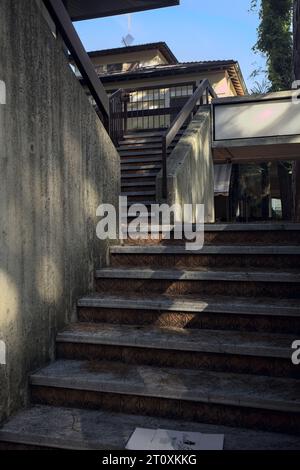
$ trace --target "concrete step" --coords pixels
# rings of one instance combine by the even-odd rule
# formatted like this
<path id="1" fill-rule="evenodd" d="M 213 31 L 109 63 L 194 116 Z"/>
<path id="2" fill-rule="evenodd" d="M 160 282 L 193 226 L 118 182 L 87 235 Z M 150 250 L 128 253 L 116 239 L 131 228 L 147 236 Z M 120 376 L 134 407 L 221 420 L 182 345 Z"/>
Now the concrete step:
<path id="1" fill-rule="evenodd" d="M 122 188 L 128 188 L 147 187 L 155 187 L 155 180 L 151 181 L 132 181 L 134 182 L 122 181 L 121 184 Z"/>
<path id="2" fill-rule="evenodd" d="M 142 204 L 147 207 L 149 208 L 149 212 L 148 214 L 142 214 L 141 217 L 144 215 L 146 216 L 147 215 L 151 214 L 150 210 L 151 205 L 155 203 L 155 201 L 154 200 L 150 200 L 150 196 L 149 199 L 145 200 L 144 199 L 140 199 L 136 201 L 132 201 L 128 200 L 127 207 L 129 208 L 131 205 L 136 204 Z"/>
<path id="3" fill-rule="evenodd" d="M 78 318 L 84 322 L 96 322 L 133 325 L 144 325 L 162 327 L 177 327 L 187 329 L 206 329 L 253 332 L 266 332 L 294 334 L 300 334 L 300 305 L 298 300 L 282 299 L 273 300 L 266 298 L 229 297 L 181 296 L 131 296 L 127 294 L 115 296 L 107 295 L 94 295 L 82 298 L 78 303 Z"/>
<path id="4" fill-rule="evenodd" d="M 157 137 L 161 137 L 165 131 L 139 131 L 135 132 L 130 132 L 126 133 L 123 137 L 123 140 L 127 141 L 127 139 L 133 139 L 146 138 Z"/>
<path id="5" fill-rule="evenodd" d="M 134 172 L 136 173 L 123 173 L 121 176 L 121 185 L 122 183 L 127 181 L 129 182 L 134 181 L 132 182 L 138 181 L 142 182 L 144 181 L 148 181 L 150 180 L 155 183 L 155 180 L 157 176 L 158 171 L 153 172 L 149 171 L 141 171 L 140 173 Z"/>
<path id="6" fill-rule="evenodd" d="M 162 144 L 162 140 L 161 136 L 157 136 L 155 137 L 143 137 L 127 138 L 124 140 L 119 141 L 119 147 L 129 146 L 134 145 L 142 145 L 140 146 L 151 144 L 157 145 L 157 144 L 161 145 Z"/>
<path id="7" fill-rule="evenodd" d="M 300 246 L 291 246 L 253 245 L 249 246 L 245 245 L 205 245 L 200 251 L 190 251 L 185 248 L 185 245 L 180 245 L 168 244 L 168 233 L 164 232 L 164 236 L 159 234 L 160 239 L 164 239 L 160 245 L 154 246 L 142 244 L 137 246 L 133 245 L 116 246 L 111 248 L 111 265 L 115 267 L 118 266 L 139 266 L 175 268 L 190 267 L 194 268 L 203 266 L 216 267 L 233 267 L 247 268 L 252 267 L 277 268 L 283 270 L 287 268 L 298 268 L 300 265 Z M 148 232 L 147 226 L 143 229 Z M 154 191 L 153 196 L 157 193 Z"/>
<path id="8" fill-rule="evenodd" d="M 279 432 L 300 433 L 300 381 L 293 379 L 203 371 L 122 364 L 117 362 L 59 360 L 30 376 L 33 403 L 38 404 L 99 409 L 137 414 L 141 414 L 141 405 L 144 414 L 152 414 L 162 417 L 191 419 L 195 421 L 234 426 L 237 422 L 239 426 Z"/>
<path id="9" fill-rule="evenodd" d="M 274 270 L 267 271 L 263 269 L 253 268 L 245 270 L 239 269 L 234 270 L 201 268 L 191 270 L 183 269 L 170 269 L 109 268 L 96 271 L 96 286 L 98 292 L 130 292 L 170 294 L 194 294 L 215 295 L 254 296 L 264 296 L 294 298 L 300 298 L 300 270 L 292 270 L 283 272 Z"/>
<path id="10" fill-rule="evenodd" d="M 123 450 L 130 437 L 136 428 L 165 429 L 192 432 L 199 432 L 225 435 L 224 450 L 300 450 L 300 440 L 299 436 L 275 433 L 270 433 L 245 429 L 212 425 L 182 421 L 143 416 L 123 414 L 97 410 L 87 410 L 76 408 L 53 407 L 47 406 L 32 406 L 13 417 L 0 431 L 0 450 L 9 449 L 17 450 L 23 446 L 30 448 L 41 448 L 75 450 Z"/>
<path id="11" fill-rule="evenodd" d="M 162 157 L 161 156 L 157 156 L 153 155 L 148 157 L 140 156 L 133 158 L 129 157 L 123 158 L 121 160 L 121 171 L 124 165 L 133 164 L 137 164 L 142 165 L 146 163 L 151 163 L 160 162 L 162 161 Z"/>
<path id="12" fill-rule="evenodd" d="M 295 335 L 248 333 L 226 331 L 204 330 L 176 328 L 162 328 L 147 326 L 82 323 L 76 323 L 71 325 L 57 336 L 57 357 L 64 359 L 89 360 L 116 360 L 128 364 L 151 365 L 169 367 L 197 369 L 271 376 L 300 378 L 300 371 L 291 362 L 292 346 Z"/>
<path id="13" fill-rule="evenodd" d="M 159 164 L 152 164 L 151 162 L 146 164 L 140 165 L 133 165 L 135 164 L 130 165 L 124 164 L 121 165 L 122 177 L 123 178 L 127 177 L 125 171 L 129 171 L 130 172 L 135 170 L 139 171 L 146 170 L 158 170 L 158 172 L 161 168 L 161 165 Z"/>
<path id="14" fill-rule="evenodd" d="M 117 148 L 118 151 L 121 150 L 128 148 L 133 149 L 133 150 L 137 148 L 148 148 L 146 147 L 152 148 L 156 147 L 157 148 L 162 148 L 162 137 L 157 136 L 159 137 L 151 137 L 137 138 L 127 139 L 119 142 L 119 146 Z M 174 148 L 182 137 L 182 134 L 178 134 L 174 139 L 170 145 L 171 148 Z"/>
<path id="15" fill-rule="evenodd" d="M 135 151 L 134 156 L 152 156 L 157 155 L 161 156 L 162 155 L 162 151 L 161 149 L 155 150 L 157 149 L 151 149 L 147 150 L 138 150 L 138 152 L 136 152 Z M 119 151 L 121 157 L 131 157 L 133 152 L 130 150 L 123 150 Z"/>
<path id="16" fill-rule="evenodd" d="M 161 141 L 159 142 L 155 142 L 151 143 L 145 142 L 147 143 L 136 143 L 126 144 L 120 145 L 117 149 L 120 154 L 124 151 L 126 152 L 130 151 L 134 153 L 134 152 L 138 152 L 152 150 L 162 150 L 162 143 Z"/>
<path id="17" fill-rule="evenodd" d="M 168 130 L 164 128 L 163 129 L 159 129 L 139 130 L 129 130 L 124 135 L 124 139 L 131 138 L 149 137 L 153 137 L 162 136 Z M 177 135 L 182 135 L 186 130 L 186 126 L 184 126 L 178 131 Z"/>
<path id="18" fill-rule="evenodd" d="M 130 192 L 122 192 L 121 195 L 124 196 L 130 197 L 137 196 L 154 196 L 156 195 L 156 191 L 150 190 L 140 191 L 136 191 L 134 190 Z"/>
<path id="19" fill-rule="evenodd" d="M 252 223 L 250 224 L 206 224 L 204 237 L 206 245 L 249 245 L 270 245 L 276 246 L 289 245 L 300 246 L 300 224 L 294 224 L 268 223 L 260 224 Z M 137 243 L 147 245 L 160 245 L 161 240 L 152 240 L 149 233 L 149 238 Z M 182 246 L 187 241 L 183 234 L 182 240 L 175 240 L 172 232 L 170 243 Z M 132 244 L 137 245 L 136 241 Z"/>

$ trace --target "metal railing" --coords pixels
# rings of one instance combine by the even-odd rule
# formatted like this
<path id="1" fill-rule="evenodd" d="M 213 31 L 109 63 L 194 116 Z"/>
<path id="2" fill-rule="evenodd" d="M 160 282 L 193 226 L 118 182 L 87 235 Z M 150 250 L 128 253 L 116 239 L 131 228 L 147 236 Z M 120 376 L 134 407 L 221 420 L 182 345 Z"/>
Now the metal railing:
<path id="1" fill-rule="evenodd" d="M 98 108 L 98 113 L 106 128 L 108 129 L 109 123 L 109 102 L 107 94 L 84 47 L 74 27 L 68 12 L 66 9 L 62 0 L 44 0 L 44 3 L 66 45 L 70 52 L 94 100 Z"/>
<path id="2" fill-rule="evenodd" d="M 127 130 L 167 129 L 162 136 L 162 164 L 163 178 L 162 195 L 165 200 L 167 197 L 167 161 L 168 149 L 183 126 L 189 122 L 203 104 L 209 104 L 211 98 L 218 97 L 207 79 L 201 81 L 200 85 L 196 88 L 195 83 L 188 83 L 177 85 L 164 85 L 160 87 L 148 87 L 126 90 L 121 89 L 112 94 L 110 98 L 110 123 L 109 128 L 111 139 L 117 147 Z M 132 126 L 131 120 L 135 120 L 136 127 Z M 157 125 L 150 125 L 156 121 Z M 182 90 L 186 87 L 185 91 Z"/>
<path id="3" fill-rule="evenodd" d="M 122 139 L 127 130 L 127 110 L 128 96 L 122 88 L 111 95 L 109 102 L 110 111 L 109 134 L 115 146 L 118 147 L 119 143 Z"/>
<path id="4" fill-rule="evenodd" d="M 191 120 L 198 110 L 203 104 L 209 104 L 209 99 L 218 97 L 207 79 L 204 79 L 187 102 L 183 107 L 168 129 L 162 137 L 162 169 L 163 173 L 162 184 L 162 195 L 165 200 L 167 197 L 167 159 L 168 149 L 182 127 L 187 123 L 189 119 Z"/>

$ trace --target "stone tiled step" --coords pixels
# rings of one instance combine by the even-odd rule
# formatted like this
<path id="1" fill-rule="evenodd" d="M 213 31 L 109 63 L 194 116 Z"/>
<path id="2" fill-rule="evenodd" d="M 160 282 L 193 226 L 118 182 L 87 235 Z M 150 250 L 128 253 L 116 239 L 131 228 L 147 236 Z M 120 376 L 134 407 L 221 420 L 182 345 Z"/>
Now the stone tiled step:
<path id="1" fill-rule="evenodd" d="M 120 147 L 132 145 L 142 145 L 140 146 L 151 144 L 159 144 L 161 147 L 162 142 L 162 138 L 160 136 L 156 137 L 152 137 L 128 138 L 124 140 L 118 142 Z"/>
<path id="2" fill-rule="evenodd" d="M 136 181 L 130 182 L 122 181 L 121 185 L 123 189 L 124 188 L 128 188 L 147 187 L 154 187 L 155 189 L 155 180 L 151 181 Z"/>
<path id="3" fill-rule="evenodd" d="M 152 190 L 145 190 L 143 191 L 136 191 L 122 192 L 122 196 L 132 197 L 133 196 L 155 196 L 156 192 Z"/>
<path id="4" fill-rule="evenodd" d="M 111 296 L 106 294 L 102 296 L 96 295 L 85 297 L 78 301 L 78 315 L 80 320 L 86 322 L 104 322 L 112 324 L 143 325 L 162 327 L 170 327 L 223 330 L 233 331 L 285 333 L 295 335 L 300 334 L 300 305 L 298 300 L 280 299 L 254 298 L 218 297 L 190 296 L 186 297 L 182 296 L 173 297 L 145 295 L 129 296 L 127 292 L 126 295 Z"/>
<path id="5" fill-rule="evenodd" d="M 160 155 L 160 157 L 162 153 L 161 149 L 153 149 L 145 150 L 141 149 L 141 150 L 135 153 L 135 155 L 143 156 L 147 156 Z M 132 151 L 130 150 L 122 150 L 120 151 L 119 152 L 121 157 L 129 157 L 132 155 Z"/>
<path id="6" fill-rule="evenodd" d="M 157 172 L 145 171 L 144 172 L 139 174 L 135 173 L 129 174 L 131 173 L 127 173 L 124 177 L 124 175 L 122 175 L 121 179 L 122 183 L 124 180 L 132 180 L 134 181 L 139 178 L 142 181 L 146 180 L 151 178 L 152 180 L 156 178 L 157 174 Z"/>
<path id="7" fill-rule="evenodd" d="M 149 292 L 172 295 L 193 294 L 219 295 L 256 296 L 291 297 L 295 298 L 300 296 L 300 270 L 291 270 L 283 272 L 275 269 L 267 271 L 263 269 L 254 268 L 248 269 L 237 269 L 233 270 L 201 268 L 193 269 L 143 269 L 129 268 L 107 268 L 96 271 L 96 283 L 97 291 L 109 293 L 119 292 L 132 292 L 149 293 Z"/>
<path id="8" fill-rule="evenodd" d="M 0 449 L 8 448 L 7 443 L 14 444 L 17 450 L 19 445 L 29 446 L 27 448 L 35 447 L 72 450 L 123 450 L 130 437 L 136 428 L 167 429 L 180 431 L 199 432 L 225 435 L 224 444 L 224 450 L 300 450 L 300 440 L 299 436 L 250 430 L 244 429 L 165 419 L 150 417 L 81 409 L 43 406 L 34 406 L 21 412 L 12 418 L 0 431 Z"/>
<path id="9" fill-rule="evenodd" d="M 155 150 L 160 149 L 161 152 L 162 146 L 162 142 L 157 142 L 149 143 L 148 142 L 142 143 L 134 143 L 128 144 L 128 143 L 120 145 L 117 149 L 119 153 L 125 152 L 129 151 L 134 153 L 135 152 L 145 151 L 155 149 Z"/>
<path id="10" fill-rule="evenodd" d="M 217 371 L 300 378 L 300 374 L 297 367 L 292 364 L 291 359 L 292 351 L 291 346 L 296 336 L 292 335 L 251 333 L 173 328 L 161 328 L 145 326 L 137 326 L 83 323 L 77 323 L 70 326 L 57 336 L 57 353 L 59 358 L 84 360 L 82 359 L 97 360 L 102 359 L 113 360 L 133 364 L 143 364 L 181 368 L 204 369 Z"/>
<path id="11" fill-rule="evenodd" d="M 147 139 L 142 142 L 133 140 L 124 142 L 120 144 L 118 148 L 117 147 L 118 152 L 126 151 L 130 151 L 134 152 L 137 151 L 146 150 L 144 151 L 155 149 L 162 149 L 162 140 L 157 140 L 151 141 L 149 138 L 147 141 Z M 171 143 L 169 148 L 174 148 L 178 142 L 179 138 L 177 138 Z"/>
<path id="12" fill-rule="evenodd" d="M 78 302 L 78 307 L 84 307 L 126 309 L 132 309 L 162 311 L 180 312 L 201 313 L 205 312 L 214 314 L 219 313 L 227 313 L 233 315 L 247 315 L 254 316 L 258 315 L 274 317 L 294 317 L 300 320 L 300 304 L 298 300 L 282 299 L 277 299 L 273 303 L 271 299 L 261 298 L 252 299 L 246 298 L 210 297 L 212 298 L 191 296 L 187 297 L 155 296 L 124 296 L 94 295 L 81 298 Z"/>
<path id="13" fill-rule="evenodd" d="M 116 246 L 111 248 L 111 266 L 151 266 L 171 268 L 207 266 L 214 267 L 251 267 L 278 268 L 282 269 L 287 268 L 298 268 L 300 265 L 300 246 L 290 246 L 254 245 L 250 246 L 242 245 L 205 245 L 201 250 L 195 251 L 190 251 L 186 249 L 184 245 L 167 244 L 167 239 L 159 245 L 154 246 L 142 244 L 138 245 L 133 245 L 127 244 L 123 246 Z M 165 232 L 164 237 L 159 235 L 161 239 L 169 238 L 169 233 Z M 144 231 L 148 231 L 146 226 Z"/>
<path id="14" fill-rule="evenodd" d="M 129 279 L 141 279 L 152 280 L 157 279 L 161 280 L 202 281 L 225 281 L 229 282 L 233 281 L 242 282 L 260 282 L 281 283 L 300 283 L 300 272 L 298 271 L 283 272 L 279 271 L 252 270 L 247 271 L 237 270 L 233 271 L 223 270 L 207 270 L 203 269 L 185 270 L 142 269 L 136 268 L 104 268 L 96 271 L 97 278 L 120 279 L 126 278 Z"/>
<path id="15" fill-rule="evenodd" d="M 126 142 L 128 139 L 132 139 L 136 140 L 140 138 L 145 138 L 160 137 L 162 136 L 164 132 L 162 131 L 142 131 L 138 132 L 129 132 L 124 135 L 123 138 Z"/>
<path id="16" fill-rule="evenodd" d="M 300 224 L 291 224 L 271 223 L 259 224 L 254 223 L 250 224 L 206 224 L 205 229 L 204 238 L 205 244 L 222 245 L 269 245 L 278 246 L 287 245 L 300 246 Z M 133 242 L 136 244 L 149 246 L 160 245 L 160 240 L 152 240 L 149 233 L 148 239 Z M 184 245 L 187 241 L 183 233 L 182 240 L 174 240 L 174 234 L 171 232 L 171 238 L 168 243 L 178 245 Z M 129 239 L 127 243 L 132 243 Z"/>
<path id="17" fill-rule="evenodd" d="M 62 332 L 58 334 L 57 339 L 58 343 L 83 343 L 99 345 L 104 344 L 120 346 L 141 347 L 148 348 L 211 353 L 266 357 L 288 359 L 290 360 L 292 351 L 291 346 L 294 340 L 294 335 L 283 335 L 252 333 L 246 333 L 206 330 L 171 328 L 159 328 L 135 326 L 102 324 L 80 323 L 76 323 L 71 325 Z"/>
<path id="18" fill-rule="evenodd" d="M 230 223 L 224 224 L 220 223 L 212 224 L 206 224 L 204 228 L 208 231 L 217 232 L 238 232 L 240 231 L 245 232 L 254 231 L 254 232 L 258 231 L 262 232 L 283 231 L 287 232 L 290 231 L 300 232 L 300 223 L 283 223 L 277 222 L 273 223 L 267 222 L 265 223 L 249 223 L 245 224 L 241 223 Z"/>
<path id="19" fill-rule="evenodd" d="M 154 201 L 150 199 L 150 195 L 146 201 L 143 197 L 136 201 L 130 201 L 128 197 L 127 208 L 129 211 L 129 207 L 134 204 L 142 204 L 147 207 L 149 212 L 147 213 L 141 213 L 140 216 L 141 218 L 145 218 L 146 220 L 150 215 L 148 214 L 151 214 L 150 209 L 152 204 L 154 204 Z M 122 217 L 124 216 L 123 212 L 122 214 L 121 213 Z"/>
<path id="20" fill-rule="evenodd" d="M 216 434 L 225 434 L 224 450 L 298 450 L 300 446 L 299 436 L 270 433 L 196 423 L 162 419 L 150 417 L 120 414 L 98 411 L 84 410 L 73 408 L 69 409 L 41 406 L 35 406 L 18 414 L 0 431 L 0 439 L 7 442 L 52 448 L 76 450 L 123 450 L 129 438 L 137 427 L 145 427 L 155 429 L 171 429 L 181 431 L 200 432 Z"/>
<path id="21" fill-rule="evenodd" d="M 281 246 L 263 245 L 253 245 L 249 246 L 245 245 L 213 245 L 203 246 L 202 250 L 195 251 L 186 249 L 185 246 L 168 245 L 152 246 L 120 246 L 112 246 L 109 253 L 114 254 L 121 254 L 162 255 L 166 254 L 175 255 L 193 254 L 194 255 L 239 255 L 287 255 L 291 256 L 296 255 L 300 255 L 300 245 L 296 246 L 288 245 Z"/>
<path id="22" fill-rule="evenodd" d="M 162 417 L 183 418 L 212 423 L 233 426 L 237 421 L 240 427 L 252 427 L 280 432 L 300 433 L 300 381 L 293 379 L 203 371 L 122 364 L 117 362 L 101 361 L 83 361 L 59 360 L 30 376 L 33 403 L 51 405 L 103 409 L 140 414 L 142 405 L 143 414 L 154 414 Z"/>
<path id="23" fill-rule="evenodd" d="M 147 163 L 151 163 L 162 162 L 162 158 L 161 156 L 151 155 L 147 157 L 144 156 L 132 157 L 121 158 L 121 170 L 126 165 L 143 165 Z"/>
<path id="24" fill-rule="evenodd" d="M 156 130 L 142 131 L 130 132 L 126 133 L 123 137 L 123 139 L 126 143 L 128 140 L 132 140 L 136 141 L 142 138 L 145 139 L 160 138 L 161 140 L 162 135 L 166 132 L 166 128 L 165 130 Z M 182 135 L 185 131 L 185 127 L 178 132 L 176 136 L 177 138 Z"/>
<path id="25" fill-rule="evenodd" d="M 156 164 L 152 164 L 151 162 L 147 164 L 145 163 L 140 165 L 130 164 L 122 164 L 122 166 L 121 171 L 125 173 L 122 173 L 122 178 L 125 177 L 127 177 L 125 171 L 129 171 L 138 170 L 142 171 L 143 170 L 160 170 L 161 166 L 161 165 Z"/>

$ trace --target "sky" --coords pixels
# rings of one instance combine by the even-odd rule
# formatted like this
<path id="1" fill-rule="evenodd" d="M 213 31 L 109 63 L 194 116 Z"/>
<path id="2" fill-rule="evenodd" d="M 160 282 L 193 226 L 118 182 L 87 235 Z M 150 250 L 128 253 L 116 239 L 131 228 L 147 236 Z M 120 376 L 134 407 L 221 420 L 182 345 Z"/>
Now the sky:
<path id="1" fill-rule="evenodd" d="M 151 42 L 165 41 L 180 61 L 222 60 L 229 59 L 238 60 L 249 90 L 253 87 L 256 80 L 261 82 L 263 78 L 250 78 L 251 72 L 259 67 L 265 68 L 264 57 L 253 53 L 252 48 L 256 41 L 256 31 L 258 24 L 258 13 L 249 11 L 251 0 L 181 0 L 180 6 L 172 7 L 131 14 L 131 34 L 135 39 L 133 44 L 143 44 Z M 85 48 L 89 51 L 118 47 L 122 47 L 122 38 L 128 34 L 128 14 L 112 17 L 74 23 Z"/>

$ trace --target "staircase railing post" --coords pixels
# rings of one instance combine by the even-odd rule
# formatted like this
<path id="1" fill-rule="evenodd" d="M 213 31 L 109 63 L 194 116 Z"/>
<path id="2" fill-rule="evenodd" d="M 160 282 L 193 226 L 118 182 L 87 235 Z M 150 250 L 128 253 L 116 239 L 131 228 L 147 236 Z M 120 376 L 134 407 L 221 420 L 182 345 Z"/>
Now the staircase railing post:
<path id="1" fill-rule="evenodd" d="M 168 190 L 167 185 L 167 143 L 166 136 L 163 136 L 162 141 L 162 169 L 163 173 L 162 184 L 162 195 L 163 199 L 167 199 L 167 194 Z"/>
<path id="2" fill-rule="evenodd" d="M 126 134 L 128 129 L 128 105 L 129 99 L 130 99 L 128 94 L 124 94 L 123 96 L 124 110 L 124 118 L 123 123 L 124 134 Z"/>

